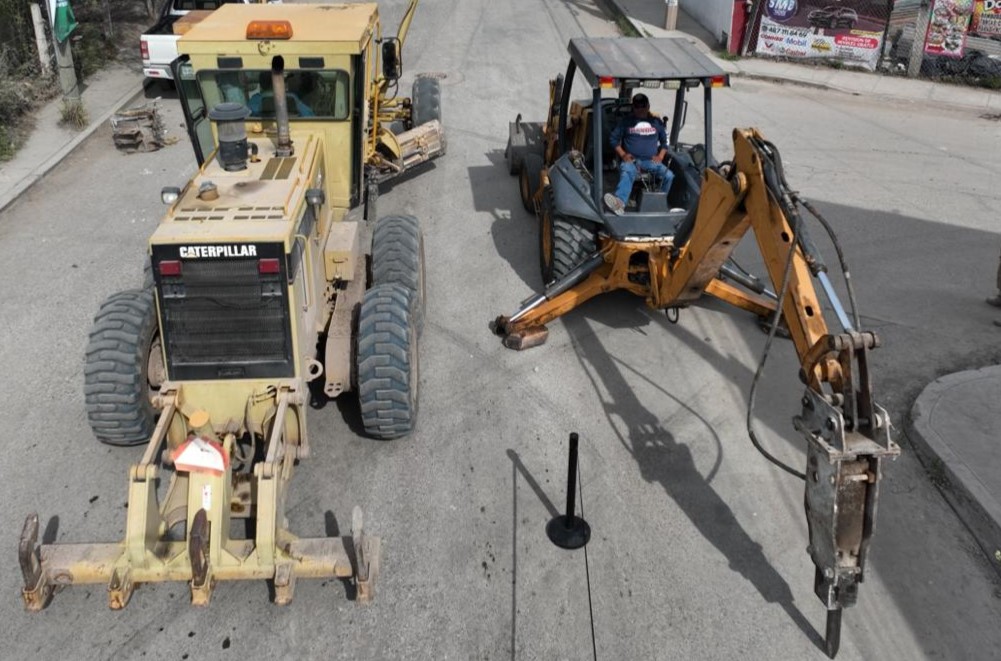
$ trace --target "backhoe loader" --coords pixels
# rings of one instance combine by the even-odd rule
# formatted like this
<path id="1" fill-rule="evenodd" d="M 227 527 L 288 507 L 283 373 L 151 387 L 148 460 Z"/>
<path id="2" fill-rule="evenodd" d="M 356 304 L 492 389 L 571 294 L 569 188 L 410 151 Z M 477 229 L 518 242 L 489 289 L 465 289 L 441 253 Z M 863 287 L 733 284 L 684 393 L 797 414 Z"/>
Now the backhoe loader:
<path id="1" fill-rule="evenodd" d="M 38 515 L 27 517 L 18 548 L 25 606 L 32 612 L 44 608 L 57 588 L 86 583 L 106 583 L 110 608 L 124 608 L 140 583 L 187 581 L 194 605 L 207 605 L 218 580 L 267 579 L 279 604 L 292 600 L 297 578 L 337 577 L 354 582 L 359 602 L 373 598 L 381 540 L 364 532 L 361 510 L 354 508 L 351 536 L 302 539 L 290 532 L 284 505 L 294 467 L 316 449 L 307 439 L 306 402 L 357 391 L 364 431 L 378 439 L 394 439 L 412 432 L 418 411 L 418 347 L 424 307 L 423 238 L 414 216 L 374 216 L 379 183 L 445 153 L 438 79 L 417 77 L 412 98 L 396 97 L 403 44 L 418 2 L 411 1 L 396 37 L 382 37 L 377 4 L 309 5 L 225 4 L 195 25 L 178 41 L 180 56 L 173 66 L 199 170 L 184 187 L 165 187 L 161 194 L 169 209 L 150 238 L 145 285 L 110 296 L 97 313 L 85 356 L 85 403 L 90 426 L 99 441 L 113 445 L 146 445 L 145 452 L 128 473 L 128 507 L 124 541 L 101 544 L 38 544 Z"/>
<path id="2" fill-rule="evenodd" d="M 850 281 L 851 317 L 841 303 L 798 209 L 803 206 L 829 227 L 816 210 L 788 187 L 779 151 L 756 129 L 733 130 L 733 160 L 717 162 L 712 147 L 712 89 L 729 85 L 728 75 L 684 39 L 580 39 L 569 41 L 570 62 L 565 75 L 551 81 L 548 118 L 541 122 L 523 122 L 520 116 L 510 125 L 507 159 L 511 174 L 517 174 L 525 208 L 538 212 L 540 257 L 544 291 L 525 300 L 513 314 L 496 318 L 492 325 L 507 347 L 522 350 L 546 342 L 547 324 L 600 294 L 622 289 L 644 298 L 650 309 L 663 310 L 676 322 L 678 311 L 708 294 L 760 317 L 769 328 L 768 348 L 780 327 L 790 336 L 801 364 L 800 376 L 806 387 L 794 426 L 806 439 L 806 470 L 785 469 L 805 479 L 805 503 L 809 534 L 808 552 L 816 568 L 814 590 L 827 609 L 826 653 L 833 658 L 839 647 L 842 608 L 855 604 L 875 519 L 882 461 L 899 455 L 899 447 L 890 439 L 888 414 L 874 402 L 867 355 L 880 344 L 875 333 L 861 329 Z M 615 166 L 608 132 L 630 108 L 630 99 L 638 90 L 676 89 L 667 149 L 673 183 L 666 194 L 640 176 L 621 215 L 605 210 L 602 196 L 612 190 Z M 731 252 L 752 229 L 773 289 L 731 262 Z M 702 89 L 704 128 L 702 143 L 684 144 L 679 138 L 688 110 L 687 94 Z M 571 88 L 578 73 L 591 89 L 591 99 L 571 100 Z M 813 282 L 818 282 L 840 329 L 830 329 Z M 749 424 L 752 443 L 774 462 L 757 441 Z"/>

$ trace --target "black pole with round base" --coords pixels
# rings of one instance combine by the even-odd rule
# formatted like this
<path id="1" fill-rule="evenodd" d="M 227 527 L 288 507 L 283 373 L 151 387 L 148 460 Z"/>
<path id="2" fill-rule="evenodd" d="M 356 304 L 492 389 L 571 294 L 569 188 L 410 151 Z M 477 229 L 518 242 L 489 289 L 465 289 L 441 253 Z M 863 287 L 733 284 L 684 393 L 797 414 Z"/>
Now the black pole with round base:
<path id="1" fill-rule="evenodd" d="M 571 433 L 569 438 L 570 444 L 567 489 L 567 502 L 565 515 L 555 517 L 549 521 L 546 527 L 546 533 L 553 544 L 565 549 L 577 549 L 583 547 L 589 541 L 591 532 L 589 524 L 582 518 L 575 515 L 576 483 L 578 456 L 578 433 Z"/>

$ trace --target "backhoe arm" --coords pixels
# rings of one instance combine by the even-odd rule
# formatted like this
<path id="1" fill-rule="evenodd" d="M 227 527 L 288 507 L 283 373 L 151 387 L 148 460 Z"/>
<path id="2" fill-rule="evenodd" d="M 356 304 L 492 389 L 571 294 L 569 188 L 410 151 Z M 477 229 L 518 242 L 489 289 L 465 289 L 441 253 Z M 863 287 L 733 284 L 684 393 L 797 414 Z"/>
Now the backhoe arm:
<path id="1" fill-rule="evenodd" d="M 805 230 L 797 209 L 798 199 L 786 184 L 778 151 L 755 130 L 734 130 L 734 162 L 719 174 L 708 170 L 702 199 L 718 199 L 731 223 L 747 224 L 753 231 L 801 365 L 801 377 L 806 385 L 801 413 L 793 422 L 807 441 L 805 505 L 810 539 L 808 550 L 816 567 L 815 592 L 828 609 L 827 652 L 833 658 L 839 646 L 841 607 L 854 605 L 863 575 L 866 553 L 874 526 L 882 459 L 899 455 L 899 447 L 890 440 L 888 414 L 874 402 L 868 362 L 868 351 L 880 346 L 876 334 L 853 328 L 826 276 L 826 268 Z M 834 334 L 829 330 L 813 281 L 819 279 L 830 304 L 837 311 L 842 330 Z M 692 264 L 709 255 L 717 241 L 709 241 Z M 699 229 L 685 248 L 699 251 Z M 685 278 L 675 278 L 674 285 L 679 286 Z M 687 262 L 683 251 L 679 265 Z"/>

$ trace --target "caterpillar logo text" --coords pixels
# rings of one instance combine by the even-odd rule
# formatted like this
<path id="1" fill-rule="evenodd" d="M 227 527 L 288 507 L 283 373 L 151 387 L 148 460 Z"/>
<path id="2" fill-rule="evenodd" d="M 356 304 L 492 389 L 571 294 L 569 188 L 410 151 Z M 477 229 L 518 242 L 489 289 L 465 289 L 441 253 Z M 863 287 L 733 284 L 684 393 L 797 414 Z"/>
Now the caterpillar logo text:
<path id="1" fill-rule="evenodd" d="M 257 257 L 256 245 L 212 245 L 212 246 L 200 245 L 196 246 L 181 246 L 179 250 L 179 256 L 183 259 L 212 258 L 232 258 Z"/>

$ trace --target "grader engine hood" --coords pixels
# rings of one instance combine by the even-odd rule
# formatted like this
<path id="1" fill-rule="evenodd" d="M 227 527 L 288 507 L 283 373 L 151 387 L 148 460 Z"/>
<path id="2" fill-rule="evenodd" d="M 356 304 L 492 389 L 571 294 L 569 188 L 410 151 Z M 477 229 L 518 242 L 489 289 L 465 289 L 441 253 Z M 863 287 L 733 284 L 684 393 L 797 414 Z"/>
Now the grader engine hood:
<path id="1" fill-rule="evenodd" d="M 226 170 L 217 158 L 207 161 L 200 172 L 191 181 L 171 208 L 166 223 L 190 221 L 228 221 L 232 223 L 248 223 L 252 226 L 261 225 L 260 221 L 285 221 L 294 210 L 293 205 L 301 201 L 307 188 L 313 183 L 320 170 L 320 139 L 317 134 L 295 132 L 292 139 L 296 149 L 291 156 L 277 156 L 275 145 L 270 136 L 252 135 L 248 140 L 249 157 L 241 170 Z M 209 231 L 214 236 L 219 236 L 217 228 Z"/>
<path id="2" fill-rule="evenodd" d="M 276 157 L 270 138 L 251 138 L 251 157 L 242 170 L 226 170 L 217 158 L 207 163 L 178 198 L 152 239 L 151 259 L 157 290 L 166 371 L 172 381 L 287 378 L 296 376 L 294 326 L 289 303 L 290 286 L 294 284 L 305 252 L 302 238 L 314 234 L 316 218 L 306 199 L 306 190 L 319 178 L 318 139 L 308 135 L 295 135 L 302 148 L 291 156 Z"/>

